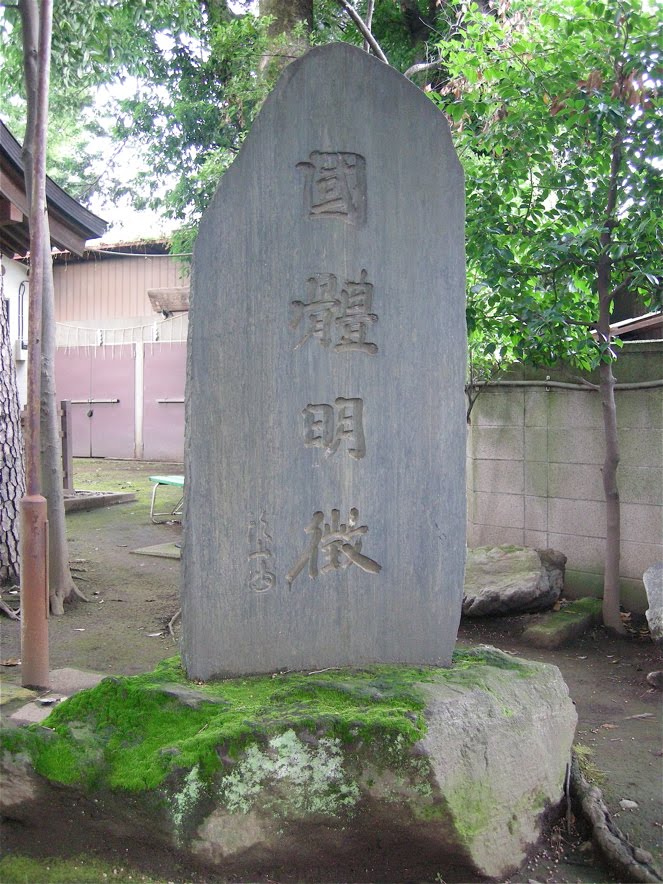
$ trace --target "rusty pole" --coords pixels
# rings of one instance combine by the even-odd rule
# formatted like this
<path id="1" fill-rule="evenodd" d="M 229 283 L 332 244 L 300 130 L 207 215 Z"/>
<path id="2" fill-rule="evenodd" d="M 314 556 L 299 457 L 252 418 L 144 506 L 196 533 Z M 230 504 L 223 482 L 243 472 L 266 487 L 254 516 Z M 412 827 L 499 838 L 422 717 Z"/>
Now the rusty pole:
<path id="1" fill-rule="evenodd" d="M 40 415 L 41 379 L 42 299 L 45 260 L 50 260 L 50 242 L 47 237 L 45 184 L 46 180 L 45 161 L 52 9 L 50 0 L 40 3 L 38 50 L 36 118 L 30 208 L 30 268 L 31 276 L 29 314 L 28 369 L 28 393 L 26 423 L 26 494 L 21 501 L 21 565 L 21 638 L 22 684 L 27 687 L 49 687 L 48 611 L 49 607 L 48 563 L 48 529 L 46 500 L 41 494 Z M 22 7 L 24 31 L 35 22 L 27 20 L 39 6 L 25 3 Z"/>

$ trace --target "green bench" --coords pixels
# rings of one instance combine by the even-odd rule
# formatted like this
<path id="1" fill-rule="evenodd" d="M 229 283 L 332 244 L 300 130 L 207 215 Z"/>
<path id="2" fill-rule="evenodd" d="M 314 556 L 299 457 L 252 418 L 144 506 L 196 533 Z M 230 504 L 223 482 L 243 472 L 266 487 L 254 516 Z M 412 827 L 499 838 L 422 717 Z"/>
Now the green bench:
<path id="1" fill-rule="evenodd" d="M 150 476 L 149 479 L 154 485 L 151 502 L 150 516 L 152 521 L 156 524 L 162 523 L 166 521 L 181 521 L 183 504 L 183 493 L 175 507 L 171 510 L 160 512 L 155 511 L 156 498 L 158 489 L 164 486 L 178 487 L 184 489 L 184 475 L 167 475 L 165 476 Z"/>

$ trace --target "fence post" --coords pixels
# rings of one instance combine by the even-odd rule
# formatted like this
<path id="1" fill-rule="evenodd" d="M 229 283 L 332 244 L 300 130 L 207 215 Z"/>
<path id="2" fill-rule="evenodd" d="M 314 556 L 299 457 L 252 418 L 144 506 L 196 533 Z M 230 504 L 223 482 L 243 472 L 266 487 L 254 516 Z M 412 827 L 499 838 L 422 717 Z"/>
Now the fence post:
<path id="1" fill-rule="evenodd" d="M 59 412 L 60 420 L 60 428 L 61 450 L 63 473 L 63 487 L 65 491 L 74 491 L 73 474 L 73 446 L 71 404 L 69 400 L 61 400 Z M 25 422 L 26 408 L 22 407 L 20 415 L 21 430 L 24 430 Z"/>
<path id="2" fill-rule="evenodd" d="M 63 487 L 65 491 L 74 491 L 73 468 L 73 457 L 72 450 L 73 446 L 72 429 L 71 403 L 67 400 L 60 401 L 60 430 L 62 454 L 63 478 Z"/>

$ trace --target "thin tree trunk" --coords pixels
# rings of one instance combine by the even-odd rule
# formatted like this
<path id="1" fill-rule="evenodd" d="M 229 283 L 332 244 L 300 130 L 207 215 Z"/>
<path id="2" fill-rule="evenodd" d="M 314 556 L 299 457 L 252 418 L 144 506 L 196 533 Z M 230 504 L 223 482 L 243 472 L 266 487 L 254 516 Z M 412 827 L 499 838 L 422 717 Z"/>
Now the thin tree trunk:
<path id="1" fill-rule="evenodd" d="M 31 271 L 42 279 L 41 406 L 41 482 L 48 507 L 49 539 L 49 579 L 51 612 L 57 616 L 63 613 L 63 602 L 77 591 L 70 573 L 65 521 L 60 432 L 54 380 L 55 342 L 55 320 L 52 263 L 50 251 L 50 233 L 45 201 L 43 211 L 33 213 L 31 200 L 31 224 L 41 224 L 44 247 L 41 255 L 31 254 Z M 37 131 L 37 98 L 39 6 L 36 0 L 19 0 L 23 32 L 23 49 L 27 104 L 27 121 L 23 152 L 27 196 L 32 197 Z M 45 64 L 50 65 L 50 46 L 45 56 Z"/>
<path id="2" fill-rule="evenodd" d="M 605 454 L 602 474 L 606 508 L 606 538 L 603 598 L 603 620 L 606 627 L 617 632 L 625 631 L 620 615 L 620 547 L 621 541 L 620 518 L 620 500 L 617 479 L 617 470 L 620 458 L 617 430 L 617 418 L 614 389 L 615 381 L 611 363 L 602 363 L 600 367 L 600 389 L 602 405 L 605 447 Z"/>
<path id="3" fill-rule="evenodd" d="M 602 402 L 605 454 L 602 475 L 606 508 L 606 541 L 604 567 L 603 616 L 604 625 L 613 632 L 624 633 L 625 629 L 620 616 L 620 551 L 621 539 L 620 502 L 617 478 L 617 471 L 620 458 L 614 388 L 615 382 L 611 361 L 602 361 L 599 372 L 599 388 Z M 614 295 L 611 276 L 612 265 L 609 255 L 613 228 L 619 175 L 622 159 L 622 134 L 618 130 L 612 145 L 611 168 L 604 229 L 600 237 L 601 249 L 597 267 L 597 282 L 599 301 L 599 319 L 597 327 L 600 342 L 606 344 L 610 341 L 610 311 Z"/>
<path id="4" fill-rule="evenodd" d="M 11 344 L 8 315 L 5 309 L 4 297 L 0 287 L 0 585 L 11 582 L 19 583 L 19 505 L 25 490 L 22 434 L 20 426 L 20 413 L 14 361 Z"/>
<path id="5" fill-rule="evenodd" d="M 55 386 L 56 321 L 55 316 L 52 259 L 49 253 L 44 255 L 44 283 L 42 303 L 41 414 L 41 464 L 42 492 L 47 500 L 49 531 L 49 592 L 51 613 L 57 616 L 64 614 L 63 603 L 73 595 L 83 597 L 76 588 L 70 571 L 65 516 L 59 409 Z"/>

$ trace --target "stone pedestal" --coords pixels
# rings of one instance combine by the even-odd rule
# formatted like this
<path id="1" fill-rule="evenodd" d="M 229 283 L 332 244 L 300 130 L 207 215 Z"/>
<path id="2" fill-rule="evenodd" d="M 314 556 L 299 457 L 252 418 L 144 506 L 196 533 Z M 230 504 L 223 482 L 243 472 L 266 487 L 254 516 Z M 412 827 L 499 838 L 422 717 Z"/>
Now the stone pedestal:
<path id="1" fill-rule="evenodd" d="M 557 667 L 521 660 L 488 648 L 457 653 L 452 669 L 378 667 L 368 672 L 339 671 L 310 676 L 238 680 L 207 687 L 168 682 L 158 669 L 152 682 L 144 677 L 106 680 L 78 707 L 63 703 L 58 711 L 59 733 L 26 734 L 25 746 L 15 732 L 3 757 L 3 814 L 48 831 L 48 812 L 65 821 L 75 805 L 77 828 L 88 827 L 105 840 L 113 837 L 130 856 L 136 839 L 176 851 L 188 864 L 209 866 L 230 879 L 280 878 L 283 873 L 310 881 L 390 881 L 442 879 L 447 882 L 505 878 L 519 867 L 561 799 L 577 717 Z M 53 784 L 35 774 L 25 759 L 30 752 L 44 771 L 49 759 L 79 757 L 81 778 L 97 784 L 95 789 Z M 107 739 L 132 720 L 132 746 Z M 126 754 L 145 744 L 141 761 L 128 766 Z M 173 714 L 169 726 L 155 728 L 152 715 Z M 39 739 L 51 745 L 47 754 L 37 744 Z M 71 779 L 71 763 L 61 773 Z M 152 736 L 144 742 L 140 728 Z"/>

